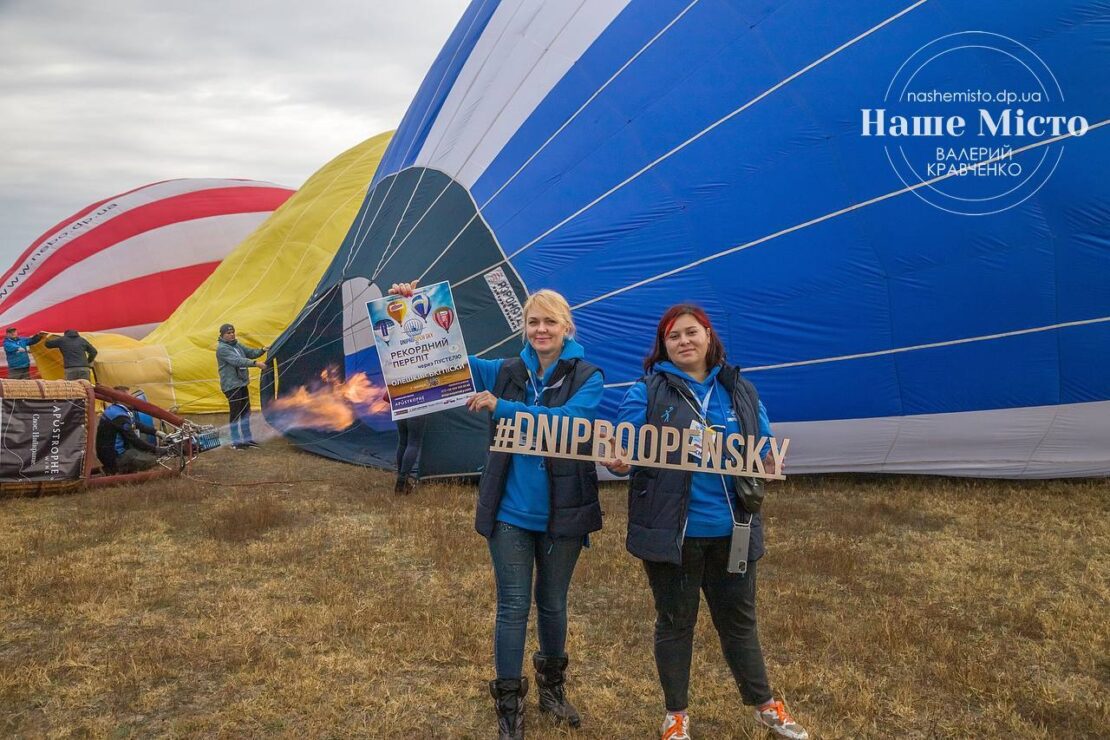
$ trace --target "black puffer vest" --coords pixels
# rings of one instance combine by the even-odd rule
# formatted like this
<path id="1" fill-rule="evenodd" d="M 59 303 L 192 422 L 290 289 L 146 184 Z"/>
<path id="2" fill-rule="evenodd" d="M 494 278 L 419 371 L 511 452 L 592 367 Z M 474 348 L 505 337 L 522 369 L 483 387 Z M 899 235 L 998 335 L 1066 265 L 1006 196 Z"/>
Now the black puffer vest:
<path id="1" fill-rule="evenodd" d="M 546 457 L 545 468 L 548 477 L 549 509 L 547 533 L 554 537 L 580 537 L 602 528 L 602 515 L 598 497 L 598 480 L 594 463 Z M 512 455 L 504 452 L 490 452 L 480 481 L 475 523 L 476 530 L 487 538 L 492 536 L 505 487 Z M 549 385 L 535 404 L 552 407 L 565 405 L 590 377 L 601 369 L 581 359 L 558 360 Z M 504 362 L 498 374 L 492 393 L 500 399 L 524 402 L 528 378 L 526 364 L 519 358 L 511 358 Z M 490 444 L 494 437 L 496 422 L 491 417 L 490 430 Z"/>
<path id="2" fill-rule="evenodd" d="M 626 547 L 634 556 L 648 561 L 681 564 L 692 472 L 652 468 L 636 468 L 631 477 L 629 495 L 629 517 Z M 665 425 L 685 430 L 697 417 L 694 410 L 700 406 L 682 379 L 663 372 L 656 372 L 641 378 L 647 389 L 646 423 L 658 427 Z M 752 384 L 742 377 L 738 369 L 724 364 L 716 378 L 729 391 L 732 405 L 743 434 L 758 433 L 758 393 Z M 763 530 L 760 513 L 752 517 L 748 560 L 756 560 L 763 555 Z M 673 451 L 668 457 L 668 462 L 677 463 L 681 462 L 681 451 Z M 736 514 L 744 521 L 747 515 L 738 509 Z"/>

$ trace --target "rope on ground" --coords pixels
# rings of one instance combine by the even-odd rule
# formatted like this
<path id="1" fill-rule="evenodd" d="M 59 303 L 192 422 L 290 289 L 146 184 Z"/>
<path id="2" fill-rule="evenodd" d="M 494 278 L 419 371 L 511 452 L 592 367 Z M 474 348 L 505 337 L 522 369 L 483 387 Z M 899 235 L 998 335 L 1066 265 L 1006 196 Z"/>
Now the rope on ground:
<path id="1" fill-rule="evenodd" d="M 285 480 L 268 480 L 233 483 L 214 481 L 200 478 L 183 471 L 179 475 L 190 480 L 204 484 L 221 487 L 235 487 L 269 485 L 287 485 L 319 482 L 326 483 L 331 481 L 327 479 L 307 479 Z"/>

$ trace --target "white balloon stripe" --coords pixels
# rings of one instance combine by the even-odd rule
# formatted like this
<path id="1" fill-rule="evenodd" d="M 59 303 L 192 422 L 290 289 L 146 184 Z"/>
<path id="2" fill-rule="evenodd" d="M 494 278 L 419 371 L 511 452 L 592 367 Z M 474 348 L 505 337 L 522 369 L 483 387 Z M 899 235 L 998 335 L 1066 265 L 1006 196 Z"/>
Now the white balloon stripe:
<path id="1" fill-rule="evenodd" d="M 484 209 L 550 144 L 563 131 L 607 88 L 637 59 L 680 20 L 699 0 L 693 0 L 634 54 L 577 108 L 511 176 L 488 198 L 479 206 L 478 211 L 484 213 Z M 421 280 L 439 261 L 455 243 L 478 216 L 477 214 L 469 220 L 426 269 L 420 277 Z"/>
<path id="2" fill-rule="evenodd" d="M 74 264 L 60 272 L 26 297 L 0 314 L 0 322 L 16 323 L 19 319 L 75 297 L 130 280 L 195 265 L 222 260 L 234 245 L 257 227 L 269 214 L 264 212 L 231 214 L 177 222 L 125 239 Z"/>

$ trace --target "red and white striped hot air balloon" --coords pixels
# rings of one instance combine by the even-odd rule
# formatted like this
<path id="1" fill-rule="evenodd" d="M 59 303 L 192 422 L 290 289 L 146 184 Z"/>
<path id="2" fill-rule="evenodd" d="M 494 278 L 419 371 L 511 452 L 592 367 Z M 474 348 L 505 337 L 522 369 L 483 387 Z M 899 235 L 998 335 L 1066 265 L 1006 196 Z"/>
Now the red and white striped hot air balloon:
<path id="1" fill-rule="evenodd" d="M 178 179 L 151 184 L 90 205 L 40 236 L 0 278 L 0 326 L 17 326 L 24 336 L 43 330 L 107 331 L 141 338 L 171 314 L 246 236 L 292 195 L 294 190 L 270 183 L 235 179 Z"/>

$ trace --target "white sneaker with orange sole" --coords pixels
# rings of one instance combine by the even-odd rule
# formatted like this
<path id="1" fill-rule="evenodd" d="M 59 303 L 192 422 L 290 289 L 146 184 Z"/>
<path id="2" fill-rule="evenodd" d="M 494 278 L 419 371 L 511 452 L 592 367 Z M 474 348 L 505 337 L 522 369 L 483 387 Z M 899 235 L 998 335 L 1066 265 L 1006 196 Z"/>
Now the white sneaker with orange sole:
<path id="1" fill-rule="evenodd" d="M 774 700 L 755 709 L 755 720 L 762 726 L 770 730 L 778 736 L 792 740 L 808 740 L 809 736 L 807 731 L 798 724 L 789 713 L 781 700 Z"/>
<path id="2" fill-rule="evenodd" d="M 679 713 L 668 712 L 665 717 L 661 730 L 661 740 L 690 740 L 689 731 L 689 717 L 685 712 Z"/>

